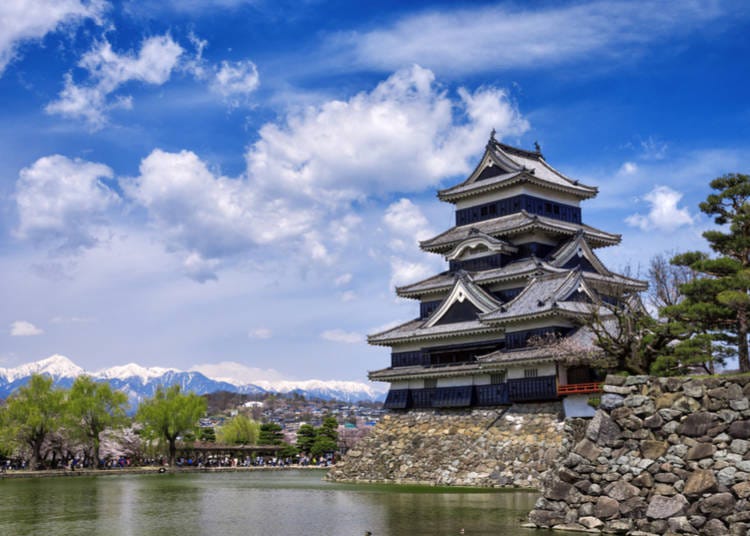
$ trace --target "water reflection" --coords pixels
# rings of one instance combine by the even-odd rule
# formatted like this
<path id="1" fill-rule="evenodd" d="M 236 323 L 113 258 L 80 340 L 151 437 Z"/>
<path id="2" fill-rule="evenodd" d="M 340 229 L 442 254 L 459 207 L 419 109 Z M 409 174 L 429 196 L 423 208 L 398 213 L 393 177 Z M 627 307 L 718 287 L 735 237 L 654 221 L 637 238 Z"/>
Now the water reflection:
<path id="1" fill-rule="evenodd" d="M 532 535 L 536 532 L 520 529 L 520 521 L 533 504 L 537 494 L 527 492 L 497 493 L 429 492 L 390 486 L 350 486 L 323 482 L 321 472 L 266 472 L 205 474 L 126 475 L 94 478 L 86 477 L 0 481 L 0 534 L 19 535 L 29 534 L 60 535 L 102 534 L 120 536 L 179 534 L 183 536 L 199 535 L 286 536 L 293 535 L 360 536 L 369 530 L 374 536 L 423 535 L 457 535 L 463 529 L 465 535 L 514 534 Z"/>

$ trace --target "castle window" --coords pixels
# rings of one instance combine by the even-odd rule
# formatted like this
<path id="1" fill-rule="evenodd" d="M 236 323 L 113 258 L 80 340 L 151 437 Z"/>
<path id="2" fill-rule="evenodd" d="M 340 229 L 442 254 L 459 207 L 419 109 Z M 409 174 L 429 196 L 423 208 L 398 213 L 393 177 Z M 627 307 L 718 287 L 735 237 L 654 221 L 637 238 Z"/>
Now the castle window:
<path id="1" fill-rule="evenodd" d="M 433 389 L 437 387 L 437 379 L 425 379 L 424 382 L 424 388 L 427 389 Z"/>
<path id="2" fill-rule="evenodd" d="M 496 385 L 504 383 L 506 376 L 506 371 L 502 371 L 501 373 L 491 374 L 490 379 L 490 381 L 492 385 Z"/>
<path id="3" fill-rule="evenodd" d="M 524 369 L 524 378 L 533 378 L 538 377 L 538 369 L 536 368 L 530 368 L 528 369 Z"/>

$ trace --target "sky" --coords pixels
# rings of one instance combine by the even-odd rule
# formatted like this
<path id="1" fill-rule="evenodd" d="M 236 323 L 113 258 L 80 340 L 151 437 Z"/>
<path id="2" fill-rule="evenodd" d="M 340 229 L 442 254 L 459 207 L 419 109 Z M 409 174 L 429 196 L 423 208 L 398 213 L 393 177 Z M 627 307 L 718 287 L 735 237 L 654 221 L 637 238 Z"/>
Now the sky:
<path id="1" fill-rule="evenodd" d="M 309 379 L 365 380 L 367 371 L 389 366 L 389 349 L 367 346 L 366 335 L 418 316 L 418 303 L 396 297 L 393 288 L 445 270 L 445 259 L 419 251 L 417 243 L 452 226 L 454 206 L 437 201 L 435 191 L 463 181 L 478 162 L 492 128 L 501 141 L 531 150 L 538 141 L 548 162 L 567 175 L 599 188 L 599 196 L 582 204 L 584 223 L 622 235 L 622 245 L 596 250 L 609 268 L 643 273 L 654 254 L 708 248 L 701 235 L 713 222 L 698 210 L 713 178 L 729 172 L 750 172 L 750 5 L 742 1 L 517 2 L 188 0 L 5 0 L 0 7 L 0 366 L 7 368 L 61 353 L 89 371 L 129 363 L 206 371 L 250 380 Z"/>

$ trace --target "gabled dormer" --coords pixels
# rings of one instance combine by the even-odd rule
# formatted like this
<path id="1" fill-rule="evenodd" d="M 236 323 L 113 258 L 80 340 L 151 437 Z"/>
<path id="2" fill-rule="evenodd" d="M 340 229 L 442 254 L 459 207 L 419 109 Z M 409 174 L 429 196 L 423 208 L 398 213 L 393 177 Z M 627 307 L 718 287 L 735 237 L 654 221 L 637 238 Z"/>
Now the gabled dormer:
<path id="1" fill-rule="evenodd" d="M 560 268 L 580 268 L 581 270 L 593 272 L 609 277 L 612 274 L 603 264 L 593 251 L 586 240 L 583 231 L 578 231 L 575 236 L 549 255 L 547 261 L 553 266 Z"/>
<path id="2" fill-rule="evenodd" d="M 459 205 L 466 201 L 473 205 L 472 199 L 478 200 L 491 194 L 500 194 L 500 197 L 509 197 L 522 193 L 533 195 L 535 191 L 544 198 L 548 197 L 552 200 L 561 197 L 570 201 L 566 204 L 577 204 L 577 201 L 594 197 L 598 192 L 597 188 L 585 185 L 564 175 L 547 164 L 538 146 L 536 151 L 528 151 L 503 144 L 496 140 L 493 132 L 479 164 L 465 181 L 453 187 L 438 191 L 438 196 L 441 200 Z M 530 191 L 514 191 L 513 186 L 528 186 Z M 550 195 L 544 195 L 545 190 Z"/>
<path id="3" fill-rule="evenodd" d="M 464 272 L 458 272 L 454 285 L 449 294 L 421 327 L 428 328 L 438 325 L 476 320 L 479 315 L 489 313 L 501 306 L 501 302 L 496 299 L 473 282 L 470 276 Z"/>
<path id="4" fill-rule="evenodd" d="M 507 241 L 493 237 L 472 227 L 469 232 L 468 236 L 445 255 L 451 271 L 463 270 L 474 271 L 487 270 L 502 267 L 510 257 L 518 253 L 518 248 Z"/>

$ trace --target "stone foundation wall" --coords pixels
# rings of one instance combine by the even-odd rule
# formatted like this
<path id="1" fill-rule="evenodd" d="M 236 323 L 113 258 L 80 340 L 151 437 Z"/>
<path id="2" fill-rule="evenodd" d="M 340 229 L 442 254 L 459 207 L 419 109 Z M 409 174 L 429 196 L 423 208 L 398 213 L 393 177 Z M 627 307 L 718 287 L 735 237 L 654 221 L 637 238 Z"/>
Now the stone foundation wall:
<path id="1" fill-rule="evenodd" d="M 566 440 L 572 448 L 558 459 L 558 468 L 545 476 L 542 496 L 528 518 L 536 526 L 610 533 L 659 534 L 747 535 L 750 530 L 750 375 L 692 378 L 608 377 L 597 413 L 589 422 L 583 437 L 575 440 L 569 428 Z"/>
<path id="2" fill-rule="evenodd" d="M 336 481 L 393 483 L 411 483 L 452 486 L 507 487 L 539 488 L 541 475 L 559 455 L 562 438 L 561 405 L 555 404 L 526 404 L 503 409 L 443 410 L 424 410 L 389 414 L 328 473 L 327 478 Z"/>

